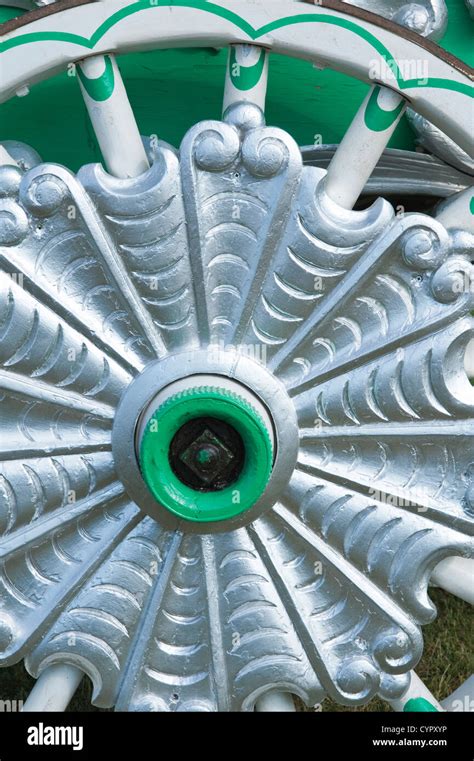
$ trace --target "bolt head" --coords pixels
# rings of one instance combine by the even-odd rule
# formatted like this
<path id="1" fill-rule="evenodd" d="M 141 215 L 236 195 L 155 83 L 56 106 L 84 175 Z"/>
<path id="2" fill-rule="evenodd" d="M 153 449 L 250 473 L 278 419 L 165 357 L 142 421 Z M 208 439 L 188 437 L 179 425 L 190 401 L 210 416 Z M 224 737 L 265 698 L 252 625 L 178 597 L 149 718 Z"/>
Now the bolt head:
<path id="1" fill-rule="evenodd" d="M 223 441 L 212 432 L 209 428 L 205 428 L 202 432 L 179 456 L 180 460 L 192 470 L 195 475 L 205 484 L 211 483 L 229 464 L 234 458 L 232 451 L 225 445 Z"/>

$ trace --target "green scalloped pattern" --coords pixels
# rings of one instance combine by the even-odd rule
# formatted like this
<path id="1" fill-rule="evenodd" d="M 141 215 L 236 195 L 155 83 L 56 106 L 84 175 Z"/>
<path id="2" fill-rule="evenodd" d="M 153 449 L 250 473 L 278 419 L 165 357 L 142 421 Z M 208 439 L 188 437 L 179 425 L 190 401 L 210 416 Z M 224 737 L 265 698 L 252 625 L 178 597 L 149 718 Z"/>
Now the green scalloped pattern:
<path id="1" fill-rule="evenodd" d="M 236 53 L 235 48 L 231 48 L 229 63 L 229 73 L 232 83 L 237 90 L 246 91 L 253 89 L 258 83 L 263 73 L 265 64 L 266 51 L 262 48 L 259 60 L 253 65 L 249 66 L 245 66 L 237 63 Z M 235 65 L 239 65 L 239 75 L 234 75 L 234 69 Z"/>
<path id="2" fill-rule="evenodd" d="M 104 55 L 105 65 L 105 71 L 99 77 L 95 78 L 87 77 L 81 67 L 77 65 L 77 74 L 85 90 L 91 99 L 97 102 L 102 102 L 109 99 L 113 92 L 115 84 L 115 79 L 113 65 L 112 61 L 109 55 Z"/>
<path id="3" fill-rule="evenodd" d="M 101 24 L 89 38 L 70 33 L 56 32 L 40 32 L 20 34 L 0 44 L 0 53 L 20 45 L 41 41 L 56 41 L 69 42 L 92 50 L 108 30 L 125 18 L 141 11 L 148 11 L 162 7 L 174 7 L 191 8 L 225 18 L 247 34 L 251 40 L 255 40 L 277 29 L 296 24 L 307 23 L 319 23 L 335 25 L 350 31 L 367 41 L 385 60 L 394 72 L 400 89 L 430 87 L 454 90 L 467 95 L 473 95 L 473 87 L 453 80 L 437 78 L 428 78 L 426 82 L 420 83 L 417 79 L 404 80 L 394 57 L 378 38 L 370 32 L 353 21 L 330 14 L 321 14 L 317 15 L 306 13 L 281 18 L 256 29 L 248 22 L 236 13 L 206 0 L 155 0 L 152 7 L 148 1 L 139 0 L 114 13 Z"/>
<path id="4" fill-rule="evenodd" d="M 400 116 L 405 108 L 406 104 L 403 100 L 393 109 L 389 111 L 384 110 L 379 106 L 378 99 L 379 94 L 382 88 L 378 86 L 373 89 L 365 110 L 364 117 L 365 124 L 371 131 L 378 132 L 384 132 L 390 128 Z"/>

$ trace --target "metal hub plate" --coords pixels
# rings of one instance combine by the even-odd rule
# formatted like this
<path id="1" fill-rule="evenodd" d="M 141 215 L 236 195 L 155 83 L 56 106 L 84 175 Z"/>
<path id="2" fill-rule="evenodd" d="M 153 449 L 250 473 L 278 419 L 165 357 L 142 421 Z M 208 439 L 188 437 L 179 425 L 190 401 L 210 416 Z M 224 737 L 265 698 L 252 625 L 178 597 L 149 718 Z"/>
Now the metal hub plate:
<path id="1" fill-rule="evenodd" d="M 312 705 L 326 694 L 345 704 L 362 704 L 377 693 L 390 698 L 401 694 L 422 652 L 421 626 L 436 615 L 426 592 L 431 570 L 445 556 L 470 553 L 474 505 L 473 390 L 463 369 L 465 347 L 473 335 L 472 236 L 419 213 L 398 217 L 383 199 L 364 211 L 343 211 L 325 196 L 325 170 L 303 165 L 299 149 L 288 134 L 264 126 L 258 112 L 193 126 L 178 153 L 164 144 L 153 149 L 151 170 L 135 180 L 114 180 L 98 166 L 83 167 L 77 177 L 55 164 L 39 164 L 25 173 L 13 167 L 0 167 L 0 237 L 2 245 L 0 287 L 0 407 L 2 422 L 0 494 L 0 658 L 3 666 L 25 656 L 34 675 L 51 663 L 65 661 L 80 666 L 92 677 L 95 705 L 142 710 L 250 710 L 259 694 L 271 689 L 291 690 Z M 277 456 L 272 480 L 250 520 L 229 525 L 226 531 L 193 532 L 157 512 L 140 482 L 133 447 L 137 417 L 161 387 L 195 373 L 214 373 L 234 379 L 262 399 L 275 425 Z"/>

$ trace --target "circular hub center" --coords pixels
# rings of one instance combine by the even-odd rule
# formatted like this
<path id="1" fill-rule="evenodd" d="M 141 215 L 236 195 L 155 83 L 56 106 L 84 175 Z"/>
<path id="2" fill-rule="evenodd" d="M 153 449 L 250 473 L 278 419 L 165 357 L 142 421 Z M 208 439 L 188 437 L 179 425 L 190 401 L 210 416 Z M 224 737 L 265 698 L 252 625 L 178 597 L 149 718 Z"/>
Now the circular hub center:
<path id="1" fill-rule="evenodd" d="M 234 517 L 253 507 L 263 493 L 271 475 L 273 462 L 273 430 L 269 416 L 261 402 L 237 383 L 221 378 L 215 379 L 219 385 L 205 386 L 198 384 L 199 378 L 190 378 L 167 387 L 152 403 L 142 417 L 137 444 L 139 463 L 143 479 L 156 500 L 175 515 L 190 521 L 200 522 L 221 521 Z"/>
<path id="2" fill-rule="evenodd" d="M 131 500 L 166 529 L 198 534 L 230 531 L 253 522 L 273 506 L 287 486 L 295 467 L 299 444 L 299 432 L 295 407 L 282 383 L 258 362 L 232 349 L 214 352 L 207 347 L 170 355 L 150 364 L 132 381 L 122 397 L 114 419 L 112 445 L 117 472 Z"/>

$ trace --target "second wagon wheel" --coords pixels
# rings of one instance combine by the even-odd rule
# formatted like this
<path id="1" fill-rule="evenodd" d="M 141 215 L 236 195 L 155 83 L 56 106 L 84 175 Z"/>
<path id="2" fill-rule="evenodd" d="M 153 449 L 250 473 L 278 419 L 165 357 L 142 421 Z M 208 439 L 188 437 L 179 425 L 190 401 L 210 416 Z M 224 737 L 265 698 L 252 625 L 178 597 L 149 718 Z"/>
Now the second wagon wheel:
<path id="1" fill-rule="evenodd" d="M 0 171 L 0 413 L 2 418 L 0 496 L 0 659 L 3 666 L 22 660 L 43 685 L 66 673 L 72 690 L 83 672 L 92 679 L 94 705 L 133 710 L 251 710 L 270 693 L 294 693 L 310 706 L 328 696 L 345 705 L 361 705 L 377 694 L 396 705 L 427 696 L 411 674 L 422 654 L 421 626 L 436 616 L 426 590 L 433 571 L 444 559 L 471 555 L 474 502 L 473 391 L 464 368 L 465 349 L 472 337 L 474 206 L 470 189 L 449 198 L 434 217 L 416 212 L 399 216 L 383 198 L 364 210 L 352 210 L 408 103 L 469 153 L 471 72 L 462 62 L 395 24 L 343 3 L 246 0 L 147 2 L 65 0 L 5 25 L 1 43 L 0 97 L 4 100 L 73 63 L 106 164 L 85 165 L 76 176 L 59 165 L 39 163 L 34 151 L 17 145 L 2 151 Z M 222 121 L 201 122 L 190 129 L 178 150 L 160 141 L 141 139 L 114 56 L 122 51 L 201 45 L 230 46 Z M 288 133 L 265 125 L 264 107 L 269 55 L 272 50 L 344 71 L 373 85 L 327 170 L 303 165 L 300 150 Z M 428 62 L 429 78 L 422 83 L 404 76 L 402 62 L 419 57 Z"/>

